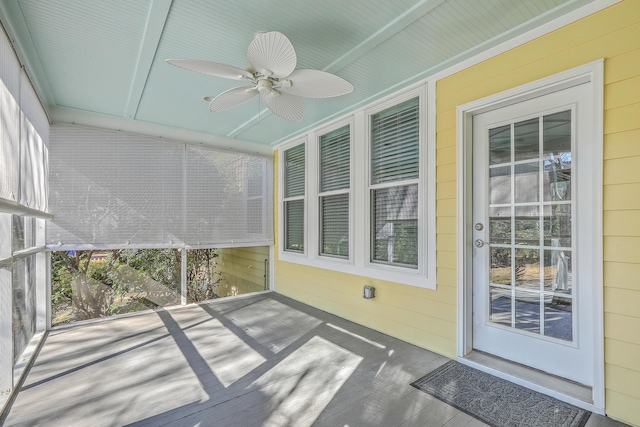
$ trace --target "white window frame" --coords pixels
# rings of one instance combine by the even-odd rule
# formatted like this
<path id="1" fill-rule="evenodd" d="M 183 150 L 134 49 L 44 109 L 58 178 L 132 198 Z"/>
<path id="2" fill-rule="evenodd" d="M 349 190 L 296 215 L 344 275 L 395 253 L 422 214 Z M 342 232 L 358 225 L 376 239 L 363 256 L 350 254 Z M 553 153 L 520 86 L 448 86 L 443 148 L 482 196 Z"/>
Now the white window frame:
<path id="1" fill-rule="evenodd" d="M 435 140 L 435 81 L 425 84 L 419 84 L 402 93 L 392 95 L 374 104 L 361 109 L 328 125 L 309 132 L 303 137 L 278 146 L 279 178 L 279 236 L 278 255 L 280 260 L 362 276 L 367 284 L 366 278 L 383 280 L 430 289 L 436 289 L 435 272 L 436 229 L 435 222 L 436 189 Z M 371 241 L 370 228 L 371 224 L 370 199 L 370 125 L 371 115 L 415 97 L 419 98 L 420 115 L 419 152 L 419 177 L 417 181 L 419 194 L 418 211 L 418 268 L 371 262 Z M 351 157 L 349 239 L 349 259 L 319 255 L 320 226 L 319 157 L 319 142 L 321 136 L 348 124 L 350 125 Z M 302 143 L 306 143 L 305 240 L 305 253 L 292 253 L 284 250 L 284 151 Z M 401 185 L 400 180 L 393 185 Z"/>
<path id="2" fill-rule="evenodd" d="M 309 259 L 318 262 L 332 264 L 332 263 L 353 265 L 354 261 L 354 253 L 356 249 L 354 243 L 354 193 L 353 189 L 354 185 L 354 122 L 352 117 L 335 123 L 310 134 L 309 139 L 308 153 L 315 153 L 312 159 L 308 158 L 307 166 L 308 178 L 307 194 L 309 194 L 308 205 L 308 220 L 313 232 L 308 233 L 310 248 L 314 249 L 309 254 Z M 319 163 L 320 155 L 320 138 L 324 135 L 345 126 L 349 126 L 350 132 L 350 185 L 348 190 L 349 198 L 349 258 L 336 257 L 320 254 L 320 198 L 325 195 L 336 194 L 340 194 L 344 191 L 338 191 L 322 193 L 319 191 L 320 181 L 320 167 Z"/>
<path id="3" fill-rule="evenodd" d="M 367 227 L 365 240 L 368 251 L 364 264 L 368 268 L 399 273 L 407 272 L 407 270 L 422 271 L 425 263 L 423 259 L 426 249 L 426 238 L 424 222 L 425 212 L 424 208 L 426 195 L 424 191 L 424 179 L 420 179 L 424 173 L 424 147 L 421 143 L 425 138 L 425 98 L 419 93 L 411 92 L 403 96 L 396 98 L 376 106 L 366 112 L 366 156 L 366 186 L 365 205 L 364 209 L 366 213 L 365 220 Z M 372 156 L 371 126 L 372 116 L 380 112 L 393 107 L 418 96 L 419 108 L 419 175 L 418 179 L 392 181 L 379 184 L 372 184 L 372 172 L 371 168 Z M 391 262 L 387 263 L 373 261 L 373 244 L 372 237 L 374 224 L 373 219 L 371 192 L 377 190 L 414 185 L 418 185 L 418 262 L 417 267 L 403 266 Z"/>
<path id="4" fill-rule="evenodd" d="M 282 147 L 279 153 L 278 163 L 279 167 L 278 174 L 278 203 L 279 210 L 278 226 L 280 238 L 278 245 L 280 259 L 286 259 L 292 256 L 291 261 L 305 257 L 309 252 L 308 212 L 308 203 L 309 191 L 308 193 L 309 180 L 308 176 L 309 152 L 308 138 L 306 138 L 296 140 Z M 299 145 L 305 145 L 305 185 L 305 194 L 302 196 L 288 197 L 284 197 L 285 183 L 285 159 L 284 152 Z M 304 217 L 304 228 L 303 239 L 304 249 L 302 252 L 292 251 L 287 251 L 285 247 L 286 243 L 285 234 L 285 203 L 289 201 L 294 201 L 297 200 L 303 200 Z"/>

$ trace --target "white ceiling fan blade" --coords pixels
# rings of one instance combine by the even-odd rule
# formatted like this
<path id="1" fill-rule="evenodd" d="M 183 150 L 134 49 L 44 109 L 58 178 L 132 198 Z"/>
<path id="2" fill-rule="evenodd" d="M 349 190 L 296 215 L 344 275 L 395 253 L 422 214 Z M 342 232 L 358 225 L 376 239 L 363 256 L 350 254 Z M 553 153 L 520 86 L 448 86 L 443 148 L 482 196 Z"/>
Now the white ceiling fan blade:
<path id="1" fill-rule="evenodd" d="M 298 122 L 302 120 L 304 116 L 304 103 L 301 97 L 289 94 L 283 92 L 279 95 L 268 94 L 264 96 L 265 103 L 271 112 L 284 119 L 296 122 Z"/>
<path id="2" fill-rule="evenodd" d="M 240 68 L 214 62 L 201 60 L 169 59 L 165 61 L 172 65 L 192 71 L 223 78 L 239 80 L 246 79 L 251 79 L 254 77 L 249 72 Z"/>
<path id="3" fill-rule="evenodd" d="M 209 107 L 210 111 L 217 112 L 235 107 L 248 101 L 254 97 L 259 93 L 257 89 L 250 87 L 245 87 L 241 86 L 230 89 L 222 93 L 211 99 Z M 206 101 L 211 97 L 205 97 Z"/>
<path id="4" fill-rule="evenodd" d="M 294 95 L 313 98 L 323 98 L 339 96 L 349 93 L 353 90 L 353 85 L 347 81 L 333 74 L 319 70 L 307 69 L 299 69 L 292 72 L 287 79 L 291 82 L 291 86 L 282 85 L 278 89 Z"/>
<path id="5" fill-rule="evenodd" d="M 268 70 L 272 72 L 272 76 L 276 78 L 284 78 L 293 72 L 297 63 L 297 58 L 294 47 L 290 41 L 286 36 L 279 32 L 271 31 L 273 32 L 258 33 L 249 46 L 248 51 L 248 58 L 253 67 L 259 72 L 264 74 L 264 70 Z"/>

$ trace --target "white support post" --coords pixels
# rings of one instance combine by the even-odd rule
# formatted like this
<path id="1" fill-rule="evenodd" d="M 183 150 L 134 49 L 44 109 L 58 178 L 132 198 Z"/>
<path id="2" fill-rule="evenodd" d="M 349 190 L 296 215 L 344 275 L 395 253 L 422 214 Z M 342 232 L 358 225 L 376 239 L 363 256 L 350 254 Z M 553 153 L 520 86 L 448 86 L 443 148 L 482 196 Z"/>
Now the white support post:
<path id="1" fill-rule="evenodd" d="M 36 292 L 36 331 L 45 331 L 48 327 L 48 318 L 50 299 L 49 281 L 50 273 L 50 256 L 48 252 L 40 252 L 35 255 Z M 43 246 L 45 243 L 45 220 L 40 219 L 36 219 L 36 246 Z"/>
<path id="2" fill-rule="evenodd" d="M 182 247 L 181 252 L 181 305 L 187 305 L 187 249 Z"/>
<path id="3" fill-rule="evenodd" d="M 8 262 L 0 266 L 0 402 L 4 402 L 12 390 L 13 384 L 13 346 L 12 323 L 12 263 Z M 11 260 L 11 241 L 12 231 L 11 214 L 0 213 L 0 234 L 3 238 L 0 241 L 0 260 Z"/>

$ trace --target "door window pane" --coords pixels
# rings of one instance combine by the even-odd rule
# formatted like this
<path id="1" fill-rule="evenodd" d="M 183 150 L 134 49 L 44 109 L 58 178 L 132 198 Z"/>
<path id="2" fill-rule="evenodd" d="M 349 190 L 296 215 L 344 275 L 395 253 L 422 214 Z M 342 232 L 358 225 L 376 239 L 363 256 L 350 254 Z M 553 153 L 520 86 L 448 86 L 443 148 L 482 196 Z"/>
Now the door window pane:
<path id="1" fill-rule="evenodd" d="M 540 249 L 524 249 L 518 248 L 515 252 L 515 282 L 516 286 L 525 287 L 529 289 L 540 290 Z"/>
<path id="2" fill-rule="evenodd" d="M 555 157 L 561 157 L 571 152 L 571 110 L 561 112 L 545 116 L 543 117 L 543 154 Z"/>
<path id="3" fill-rule="evenodd" d="M 507 204 L 511 202 L 511 169 L 510 165 L 505 167 L 496 167 L 490 169 L 489 187 L 490 193 L 490 204 Z"/>
<path id="4" fill-rule="evenodd" d="M 570 153 L 563 157 L 556 157 L 544 160 L 543 164 L 544 170 L 544 201 L 566 201 L 571 200 L 572 173 L 571 166 L 571 156 Z"/>
<path id="5" fill-rule="evenodd" d="M 545 298 L 545 335 L 556 338 L 568 341 L 572 341 L 573 314 L 572 310 L 573 306 L 573 302 L 571 298 L 554 295 Z"/>
<path id="6" fill-rule="evenodd" d="M 490 264 L 489 279 L 490 283 L 494 284 L 511 285 L 512 281 L 512 271 L 511 267 L 512 263 L 511 258 L 512 251 L 511 248 L 503 248 L 490 246 Z"/>
<path id="7" fill-rule="evenodd" d="M 509 163 L 511 160 L 511 125 L 506 125 L 489 130 L 489 143 L 490 147 L 489 149 L 490 157 L 489 164 L 492 165 L 505 163 Z"/>
<path id="8" fill-rule="evenodd" d="M 489 209 L 490 213 L 489 224 L 490 222 L 490 242 L 493 244 L 511 244 L 511 207 L 493 207 Z"/>
<path id="9" fill-rule="evenodd" d="M 545 277 L 544 282 L 546 291 L 551 291 L 559 293 L 570 294 L 572 293 L 572 255 L 571 251 L 559 250 L 545 250 Z"/>
<path id="10" fill-rule="evenodd" d="M 511 294 L 512 292 L 510 288 L 504 288 L 491 286 L 489 291 L 490 295 L 490 302 L 489 306 L 490 310 L 489 317 L 490 322 L 509 327 L 512 325 L 512 299 Z"/>
<path id="11" fill-rule="evenodd" d="M 539 199 L 539 185 L 538 181 L 539 171 L 538 162 L 519 164 L 515 165 L 515 202 L 520 203 L 537 202 Z"/>
<path id="12" fill-rule="evenodd" d="M 540 293 L 520 291 L 518 289 L 515 293 L 515 311 L 516 315 L 515 322 L 515 328 L 538 334 L 540 333 Z"/>
<path id="13" fill-rule="evenodd" d="M 540 242 L 540 228 L 539 209 L 538 205 L 532 205 L 530 206 L 519 206 L 515 207 L 515 240 L 516 244 L 532 246 L 539 246 Z"/>
<path id="14" fill-rule="evenodd" d="M 515 161 L 534 159 L 539 158 L 539 118 L 532 119 L 514 124 L 514 153 Z"/>
<path id="15" fill-rule="evenodd" d="M 571 233 L 571 204 L 565 204 L 559 205 L 555 204 L 544 206 L 545 217 L 544 218 L 544 246 L 565 247 L 571 247 L 572 238 Z"/>

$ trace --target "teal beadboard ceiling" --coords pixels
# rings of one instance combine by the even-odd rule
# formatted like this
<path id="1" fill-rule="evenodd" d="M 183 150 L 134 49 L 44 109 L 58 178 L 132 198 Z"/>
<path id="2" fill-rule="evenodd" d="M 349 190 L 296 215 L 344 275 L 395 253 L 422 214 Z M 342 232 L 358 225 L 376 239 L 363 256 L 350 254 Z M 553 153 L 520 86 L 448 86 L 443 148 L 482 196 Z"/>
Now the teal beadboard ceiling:
<path id="1" fill-rule="evenodd" d="M 332 119 L 343 115 L 465 59 L 585 5 L 594 0 L 271 0 L 3 0 L 0 4 L 0 18 L 40 96 L 52 121 L 126 130 L 168 137 L 182 135 L 239 150 L 262 151 Z M 204 75 L 169 65 L 164 60 L 171 58 L 208 60 L 244 68 L 247 62 L 247 48 L 257 31 L 275 30 L 287 35 L 296 49 L 299 68 L 313 68 L 337 74 L 354 85 L 353 93 L 335 98 L 305 99 L 305 116 L 301 122 L 289 122 L 269 113 L 257 97 L 242 105 L 225 111 L 212 113 L 202 98 L 220 93 L 238 85 L 236 81 Z"/>

